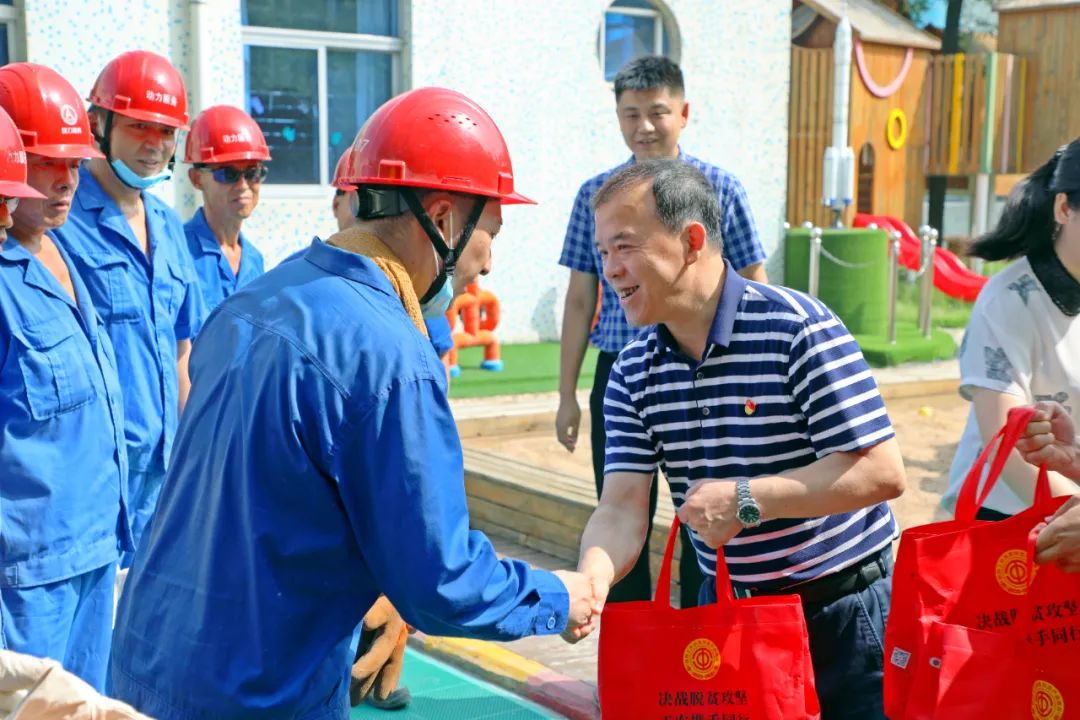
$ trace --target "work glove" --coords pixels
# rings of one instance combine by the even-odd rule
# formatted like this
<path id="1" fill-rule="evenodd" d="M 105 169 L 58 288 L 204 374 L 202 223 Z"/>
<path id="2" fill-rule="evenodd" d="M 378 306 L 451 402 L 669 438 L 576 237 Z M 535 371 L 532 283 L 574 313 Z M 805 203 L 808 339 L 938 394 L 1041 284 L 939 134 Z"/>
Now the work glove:
<path id="1" fill-rule="evenodd" d="M 404 654 L 409 628 L 386 597 L 381 595 L 364 617 L 360 640 L 351 673 L 350 692 L 350 702 L 354 707 L 360 704 L 373 689 L 377 700 L 385 700 L 397 687 L 402 671 Z"/>
<path id="2" fill-rule="evenodd" d="M 7 720 L 152 720 L 124 703 L 102 696 L 83 680 L 63 669 L 57 661 L 0 649 L 0 713 Z"/>

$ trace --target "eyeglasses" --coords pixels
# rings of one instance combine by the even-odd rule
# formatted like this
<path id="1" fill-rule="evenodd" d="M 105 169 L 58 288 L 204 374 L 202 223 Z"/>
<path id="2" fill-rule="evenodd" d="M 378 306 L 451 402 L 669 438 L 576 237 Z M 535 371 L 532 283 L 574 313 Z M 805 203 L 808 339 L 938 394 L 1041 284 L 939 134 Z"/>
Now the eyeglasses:
<path id="1" fill-rule="evenodd" d="M 6 206 L 6 208 L 9 213 L 13 213 L 17 208 L 19 204 L 19 198 L 15 197 L 4 197 L 0 196 L 0 205 Z"/>
<path id="2" fill-rule="evenodd" d="M 267 176 L 269 171 L 267 167 L 263 165 L 259 165 L 242 169 L 229 166 L 211 168 L 204 166 L 196 166 L 200 169 L 209 171 L 215 181 L 220 184 L 230 185 L 238 182 L 243 177 L 249 184 L 254 185 L 263 182 Z"/>

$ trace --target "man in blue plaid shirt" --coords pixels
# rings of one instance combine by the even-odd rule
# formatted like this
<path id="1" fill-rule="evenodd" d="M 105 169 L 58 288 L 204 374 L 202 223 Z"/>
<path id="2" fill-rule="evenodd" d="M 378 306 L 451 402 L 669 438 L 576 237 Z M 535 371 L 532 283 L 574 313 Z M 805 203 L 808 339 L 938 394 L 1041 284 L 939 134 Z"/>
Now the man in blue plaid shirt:
<path id="1" fill-rule="evenodd" d="M 605 439 L 603 403 L 610 370 L 619 352 L 641 331 L 628 323 L 613 290 L 603 279 L 602 264 L 595 245 L 592 198 L 609 176 L 626 165 L 651 159 L 677 157 L 700 170 L 708 178 L 717 193 L 722 211 L 721 233 L 727 258 L 742 277 L 767 283 L 763 262 L 766 257 L 758 238 L 745 189 L 737 179 L 720 168 L 681 152 L 678 140 L 688 120 L 689 104 L 685 101 L 683 76 L 678 64 L 658 55 L 636 58 L 621 69 L 614 81 L 617 114 L 623 138 L 633 155 L 629 160 L 586 181 L 577 193 L 559 263 L 572 271 L 565 301 L 560 354 L 560 401 L 556 421 L 557 440 L 572 453 L 577 445 L 581 415 L 575 392 L 587 346 L 590 341 L 600 349 L 590 400 L 590 432 L 594 477 L 599 499 L 603 484 Z M 647 542 L 633 569 L 610 593 L 607 602 L 649 599 L 652 591 Z M 702 575 L 684 528 L 682 560 L 680 564 L 681 607 L 696 606 Z M 650 496 L 649 531 L 655 510 L 657 486 L 654 481 Z M 600 289 L 603 294 L 598 324 L 591 328 Z"/>

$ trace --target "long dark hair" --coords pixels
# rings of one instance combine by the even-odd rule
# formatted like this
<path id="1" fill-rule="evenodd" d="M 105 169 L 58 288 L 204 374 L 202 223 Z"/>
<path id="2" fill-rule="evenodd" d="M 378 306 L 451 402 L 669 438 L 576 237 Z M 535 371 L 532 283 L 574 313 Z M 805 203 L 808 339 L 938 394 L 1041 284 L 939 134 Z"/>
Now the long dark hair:
<path id="1" fill-rule="evenodd" d="M 988 260 L 1015 259 L 1052 245 L 1056 234 L 1056 222 L 1054 216 L 1054 200 L 1057 193 L 1066 193 L 1069 206 L 1080 212 L 1080 137 L 1057 150 L 1053 157 L 1017 185 L 1010 194 L 998 223 L 994 229 L 977 239 L 969 251 L 970 255 Z"/>

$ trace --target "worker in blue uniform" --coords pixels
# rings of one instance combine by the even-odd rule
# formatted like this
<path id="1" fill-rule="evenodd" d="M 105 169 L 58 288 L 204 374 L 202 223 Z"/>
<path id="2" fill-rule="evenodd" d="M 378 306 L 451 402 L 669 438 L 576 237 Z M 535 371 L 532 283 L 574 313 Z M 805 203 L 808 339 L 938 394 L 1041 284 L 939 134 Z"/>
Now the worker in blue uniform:
<path id="1" fill-rule="evenodd" d="M 592 630 L 601 608 L 590 583 L 577 573 L 539 571 L 516 559 L 499 559 L 485 535 L 469 529 L 460 441 L 446 396 L 446 377 L 425 332 L 422 317 L 444 313 L 455 292 L 491 268 L 491 243 L 501 224 L 501 204 L 530 201 L 515 192 L 511 165 L 503 137 L 482 108 L 454 91 L 423 87 L 392 99 L 375 112 L 355 139 L 349 182 L 357 187 L 354 213 L 362 221 L 264 274 L 222 303 L 204 326 L 192 356 L 192 393 L 178 433 L 176 450 L 155 519 L 120 600 L 111 667 L 114 696 L 159 719 L 347 718 L 354 629 L 382 593 L 409 623 L 428 633 L 500 640 L 563 632 L 568 638 Z"/>
<path id="2" fill-rule="evenodd" d="M 232 293 L 264 272 L 263 256 L 258 249 L 242 232 L 243 223 L 257 207 L 262 184 L 268 173 L 265 163 L 271 159 L 268 147 L 260 128 L 252 118 L 241 109 L 226 105 L 218 105 L 205 109 L 194 119 L 185 146 L 185 162 L 192 165 L 188 172 L 189 180 L 202 197 L 203 204 L 183 227 L 207 310 L 212 310 Z"/>
<path id="3" fill-rule="evenodd" d="M 188 359 L 193 339 L 206 315 L 179 217 L 168 205 L 146 190 L 170 177 L 178 130 L 186 129 L 187 113 L 183 80 L 166 58 L 143 50 L 120 54 L 102 70 L 90 94 L 90 119 L 96 142 L 104 157 L 92 159 L 82 167 L 68 222 L 56 231 L 57 239 L 71 257 L 107 327 L 116 355 L 124 392 L 125 437 L 129 464 L 129 505 L 136 549 L 152 515 L 169 460 L 178 417 L 189 391 Z M 121 559 L 121 579 L 133 556 L 128 551 Z"/>
<path id="4" fill-rule="evenodd" d="M 0 224 L 11 231 L 0 230 L 0 648 L 55 660 L 98 690 L 104 689 L 111 638 L 115 571 L 121 548 L 131 548 L 125 504 L 126 454 L 123 439 L 122 396 L 111 342 L 71 259 L 50 235 L 65 222 L 76 185 L 80 159 L 96 156 L 85 111 L 76 89 L 54 71 L 38 64 L 16 63 L 0 69 Z M 29 151 L 24 155 L 21 134 Z"/>

